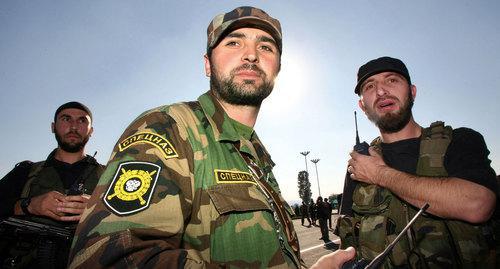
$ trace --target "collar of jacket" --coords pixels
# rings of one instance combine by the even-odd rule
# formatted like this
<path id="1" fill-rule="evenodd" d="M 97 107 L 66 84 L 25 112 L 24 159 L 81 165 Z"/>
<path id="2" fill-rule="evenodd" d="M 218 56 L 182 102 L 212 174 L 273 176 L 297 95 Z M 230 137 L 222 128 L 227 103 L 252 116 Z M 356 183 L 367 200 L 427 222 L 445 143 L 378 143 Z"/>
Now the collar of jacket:
<path id="1" fill-rule="evenodd" d="M 222 106 L 213 94 L 212 91 L 209 91 L 199 97 L 198 100 L 213 130 L 214 134 L 216 140 L 220 142 L 228 141 L 235 142 L 246 139 L 239 135 L 236 129 L 225 111 Z M 255 132 L 253 132 L 251 138 L 252 139 L 254 138 Z"/>
<path id="2" fill-rule="evenodd" d="M 52 166 L 53 166 L 57 163 L 55 162 L 62 162 L 56 159 L 55 160 L 55 155 L 57 148 L 56 148 L 49 154 L 44 164 L 45 167 Z M 90 164 L 97 164 L 97 163 L 96 159 L 89 155 L 86 155 L 84 158 L 77 162 L 76 162 L 73 164 L 72 165 L 82 162 L 86 162 Z"/>
<path id="3" fill-rule="evenodd" d="M 218 101 L 210 90 L 197 98 L 212 128 L 216 141 L 221 142 L 228 142 L 235 143 L 238 149 L 253 156 L 256 160 L 263 159 L 274 167 L 274 163 L 271 159 L 269 154 L 261 143 L 255 131 L 253 131 L 250 140 L 249 140 L 238 134 L 238 133 L 232 122 L 220 103 Z"/>

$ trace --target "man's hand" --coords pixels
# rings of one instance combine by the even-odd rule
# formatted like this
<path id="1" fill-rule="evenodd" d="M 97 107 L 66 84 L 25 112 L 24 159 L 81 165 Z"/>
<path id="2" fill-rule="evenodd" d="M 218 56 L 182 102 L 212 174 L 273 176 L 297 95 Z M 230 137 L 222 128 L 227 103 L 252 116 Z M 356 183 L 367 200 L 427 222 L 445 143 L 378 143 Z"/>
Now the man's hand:
<path id="1" fill-rule="evenodd" d="M 372 184 L 380 185 L 377 181 L 377 174 L 381 168 L 386 167 L 386 165 L 381 155 L 370 146 L 369 151 L 370 155 L 364 155 L 352 150 L 350 154 L 351 158 L 348 162 L 348 171 L 352 179 Z"/>
<path id="2" fill-rule="evenodd" d="M 31 198 L 31 201 L 28 207 L 28 210 L 31 214 L 36 215 L 49 217 L 53 219 L 59 220 L 62 214 L 57 211 L 58 204 L 64 199 L 64 195 L 56 191 L 53 191 Z"/>
<path id="3" fill-rule="evenodd" d="M 329 269 L 337 269 L 341 268 L 344 263 L 352 259 L 354 259 L 355 255 L 355 249 L 351 247 L 348 247 L 348 248 L 344 250 L 340 250 L 340 249 L 332 253 L 322 256 L 315 264 L 311 266 L 311 269 L 320 269 L 324 268 Z"/>
<path id="4" fill-rule="evenodd" d="M 403 200 L 419 208 L 427 202 L 430 206 L 427 212 L 442 218 L 456 219 L 466 221 L 472 223 L 482 223 L 488 220 L 494 212 L 496 203 L 496 197 L 494 192 L 486 187 L 471 181 L 455 177 L 430 177 L 413 175 L 402 171 L 399 171 L 386 165 L 381 156 L 372 146 L 369 149 L 370 156 L 363 155 L 354 151 L 350 153 L 351 158 L 348 162 L 348 171 L 352 179 L 359 181 L 377 185 L 389 190 Z"/>
<path id="5" fill-rule="evenodd" d="M 61 221 L 79 221 L 84 210 L 90 197 L 89 195 L 83 194 L 84 195 L 65 196 L 63 201 L 59 203 L 57 210 L 65 215 L 60 218 Z"/>
<path id="6" fill-rule="evenodd" d="M 66 196 L 56 191 L 52 191 L 32 198 L 28 210 L 34 215 L 44 216 L 60 221 L 78 221 L 80 218 L 90 196 L 86 195 Z M 68 216 L 66 214 L 74 214 Z"/>

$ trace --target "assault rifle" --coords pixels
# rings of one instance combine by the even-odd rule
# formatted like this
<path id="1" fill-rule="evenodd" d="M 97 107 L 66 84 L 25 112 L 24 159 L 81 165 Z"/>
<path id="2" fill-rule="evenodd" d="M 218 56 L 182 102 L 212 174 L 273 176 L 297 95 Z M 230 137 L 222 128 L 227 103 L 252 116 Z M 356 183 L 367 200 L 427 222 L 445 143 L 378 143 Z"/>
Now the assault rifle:
<path id="1" fill-rule="evenodd" d="M 60 226 L 41 223 L 33 221 L 35 219 L 24 219 L 20 216 L 6 218 L 0 221 L 0 242 L 2 242 L 0 254 L 1 260 L 0 269 L 3 265 L 9 268 L 66 268 L 69 249 L 74 232 L 74 226 Z"/>
<path id="2" fill-rule="evenodd" d="M 0 234 L 3 238 L 5 236 L 28 235 L 34 235 L 48 237 L 53 237 L 54 239 L 67 240 L 71 240 L 74 233 L 74 229 L 70 227 L 59 227 L 55 226 L 18 218 L 14 217 L 10 217 L 0 221 Z"/>
<path id="3" fill-rule="evenodd" d="M 352 211 L 352 203 L 353 193 L 356 186 L 357 182 L 351 178 L 349 172 L 346 172 L 342 197 L 342 200 L 339 212 L 342 215 L 353 216 Z M 369 147 L 368 143 L 364 141 L 361 144 L 358 133 L 357 118 L 356 110 L 354 111 L 355 121 L 356 139 L 356 143 L 354 146 L 354 150 L 359 153 L 366 155 L 369 155 L 369 150 L 368 152 Z"/>

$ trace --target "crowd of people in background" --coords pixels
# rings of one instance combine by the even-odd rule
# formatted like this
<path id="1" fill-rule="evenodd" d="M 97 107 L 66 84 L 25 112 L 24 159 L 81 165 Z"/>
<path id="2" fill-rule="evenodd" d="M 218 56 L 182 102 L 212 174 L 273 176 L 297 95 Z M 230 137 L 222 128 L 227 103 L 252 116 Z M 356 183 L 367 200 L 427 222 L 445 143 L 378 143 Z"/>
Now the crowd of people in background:
<path id="1" fill-rule="evenodd" d="M 318 226 L 321 230 L 322 236 L 319 240 L 329 241 L 328 230 L 332 228 L 332 215 L 333 209 L 334 199 L 324 198 L 324 199 L 319 195 L 315 203 L 313 199 L 310 199 L 309 203 L 302 202 L 301 206 L 299 208 L 301 218 L 301 222 L 302 226 L 305 226 L 305 219 L 308 223 L 307 227 Z"/>
<path id="2" fill-rule="evenodd" d="M 63 104 L 56 110 L 51 128 L 58 145 L 43 162 L 19 162 L 0 182 L 0 268 L 130 268 L 271 267 L 306 268 L 290 213 L 272 171 L 274 163 L 253 129 L 263 100 L 270 94 L 281 67 L 282 37 L 280 22 L 258 8 L 243 6 L 214 17 L 207 27 L 207 51 L 203 59 L 206 76 L 210 78 L 210 89 L 195 101 L 167 105 L 147 111 L 131 123 L 116 144 L 107 166 L 99 164 L 94 157 L 86 154 L 85 146 L 93 132 L 91 111 L 85 105 L 74 101 Z M 422 205 L 429 210 L 413 226 L 406 243 L 394 248 L 391 258 L 384 261 L 384 268 L 496 268 L 499 258 L 500 210 L 496 209 L 499 180 L 491 166 L 489 151 L 481 134 L 469 128 L 452 128 L 438 120 L 426 129 L 415 122 L 411 111 L 416 94 L 416 86 L 411 83 L 409 72 L 402 60 L 383 56 L 360 67 L 355 92 L 359 98 L 358 105 L 381 132 L 366 153 L 351 151 L 347 170 L 349 179 L 363 183 L 351 192 L 350 214 L 341 211 L 336 231 L 341 243 L 338 250 L 319 258 L 311 268 L 339 268 L 347 261 L 381 261 L 376 255 L 384 248 L 391 250 L 395 243 L 388 244 L 409 223 L 408 219 Z M 333 208 L 342 197 L 326 198 L 319 196 L 315 200 L 307 198 L 297 210 L 303 226 L 321 228 L 321 240 L 329 244 Z M 345 188 L 343 210 L 348 196 Z"/>

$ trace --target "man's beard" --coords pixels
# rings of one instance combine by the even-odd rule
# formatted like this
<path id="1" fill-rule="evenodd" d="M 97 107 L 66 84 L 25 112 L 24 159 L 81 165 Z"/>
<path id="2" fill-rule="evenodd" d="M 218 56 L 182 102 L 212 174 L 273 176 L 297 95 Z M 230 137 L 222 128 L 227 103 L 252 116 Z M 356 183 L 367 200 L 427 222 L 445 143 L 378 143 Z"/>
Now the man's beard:
<path id="1" fill-rule="evenodd" d="M 274 84 L 267 80 L 264 72 L 254 64 L 250 64 L 246 63 L 231 71 L 229 78 L 222 78 L 212 61 L 211 68 L 210 85 L 217 97 L 226 102 L 233 105 L 238 105 L 260 107 L 261 103 L 272 91 Z M 259 87 L 256 86 L 254 80 L 245 80 L 240 84 L 235 83 L 234 80 L 235 73 L 242 70 L 252 70 L 263 76 L 263 84 Z"/>
<path id="2" fill-rule="evenodd" d="M 406 101 L 397 113 L 386 113 L 385 115 L 379 116 L 376 114 L 375 109 L 373 111 L 367 110 L 367 118 L 371 121 L 379 128 L 381 132 L 386 133 L 394 133 L 399 131 L 403 129 L 407 125 L 410 120 L 412 116 L 412 109 L 414 102 L 413 98 L 410 90 L 408 97 Z"/>
<path id="3" fill-rule="evenodd" d="M 74 153 L 78 152 L 84 148 L 89 139 L 89 136 L 86 136 L 82 137 L 82 141 L 74 143 L 70 143 L 63 141 L 62 137 L 56 132 L 55 133 L 55 137 L 59 147 L 60 148 L 65 151 L 70 153 Z"/>

